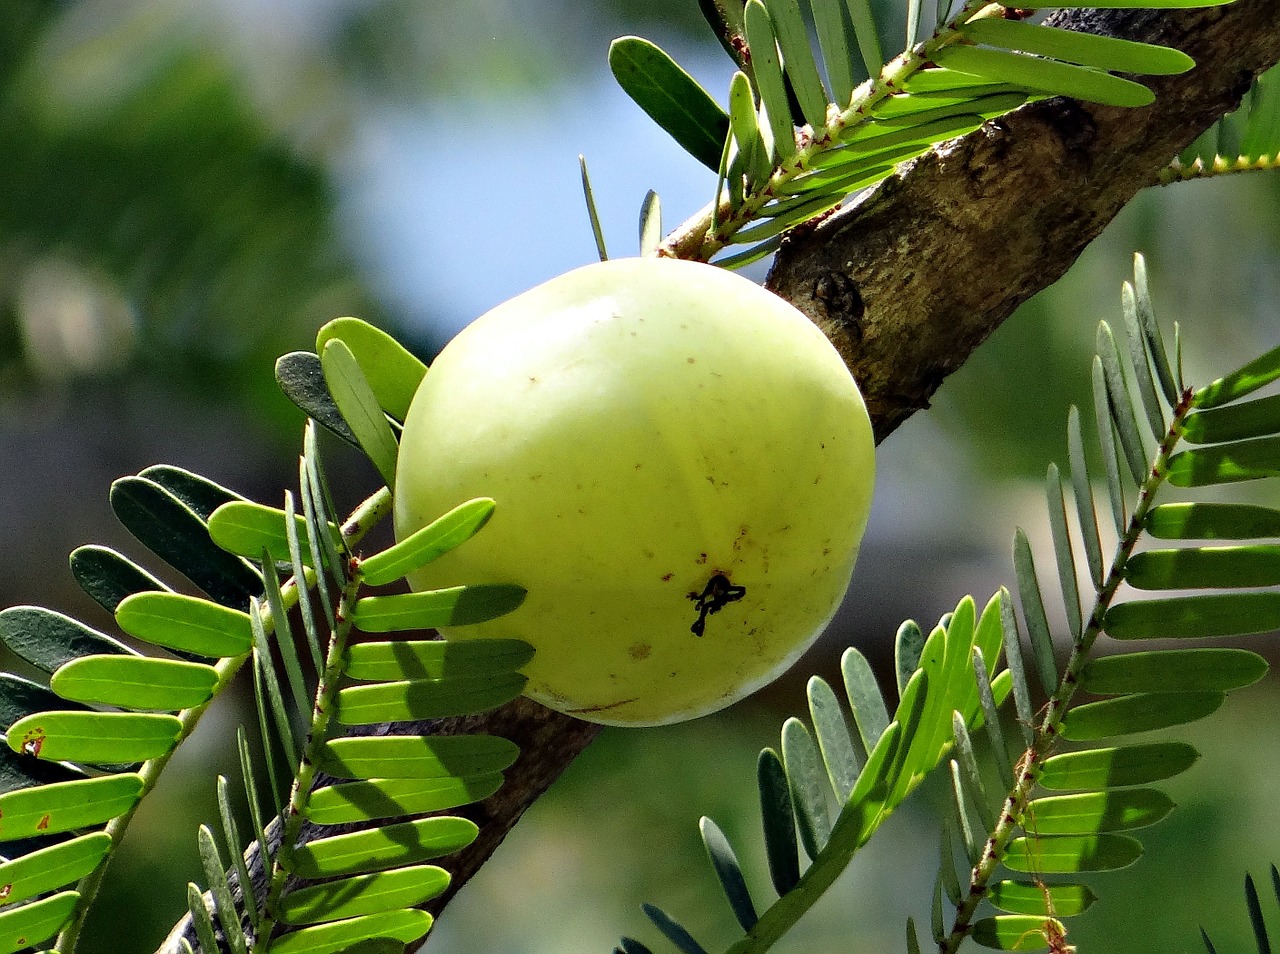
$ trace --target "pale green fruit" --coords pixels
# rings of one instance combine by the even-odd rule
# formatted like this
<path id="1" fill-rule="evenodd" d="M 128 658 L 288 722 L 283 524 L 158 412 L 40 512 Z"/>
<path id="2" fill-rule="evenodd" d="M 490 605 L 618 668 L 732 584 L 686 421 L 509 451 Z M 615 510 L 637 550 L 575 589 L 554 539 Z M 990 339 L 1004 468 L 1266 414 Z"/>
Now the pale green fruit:
<path id="1" fill-rule="evenodd" d="M 448 638 L 519 637 L 536 647 L 526 694 L 559 711 L 606 724 L 660 724 L 702 715 L 734 702 L 780 675 L 810 645 L 835 612 L 848 583 L 869 511 L 874 475 L 873 435 L 862 397 L 840 357 L 821 332 L 794 307 L 751 282 L 713 266 L 648 257 L 594 264 L 558 277 L 489 311 L 460 333 L 432 364 L 408 412 L 401 443 L 395 503 L 396 531 L 401 539 L 466 499 L 485 495 L 497 501 L 493 518 L 475 538 L 410 577 L 415 589 L 488 582 L 520 583 L 529 593 L 520 609 L 491 623 L 449 630 Z"/>

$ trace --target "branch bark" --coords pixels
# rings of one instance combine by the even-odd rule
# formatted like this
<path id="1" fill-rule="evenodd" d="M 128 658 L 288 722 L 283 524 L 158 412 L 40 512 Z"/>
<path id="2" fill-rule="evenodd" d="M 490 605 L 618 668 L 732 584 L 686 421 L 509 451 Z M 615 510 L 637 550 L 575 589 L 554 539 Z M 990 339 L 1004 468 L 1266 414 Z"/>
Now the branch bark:
<path id="1" fill-rule="evenodd" d="M 1051 19 L 1059 25 L 1174 46 L 1191 54 L 1199 65 L 1191 74 L 1154 81 L 1156 104 L 1141 110 L 1089 107 L 1061 99 L 1032 105 L 908 164 L 866 198 L 811 227 L 797 230 L 780 249 L 766 285 L 798 306 L 829 335 L 859 381 L 880 441 L 928 401 L 939 385 L 1021 303 L 1059 278 L 1087 245 L 1140 189 L 1151 184 L 1170 160 L 1221 115 L 1235 107 L 1255 76 L 1280 59 L 1280 5 L 1274 0 L 1239 0 L 1231 6 L 1175 13 L 1144 11 L 1059 13 Z M 472 811 L 483 832 L 474 844 L 451 860 L 453 885 L 429 907 L 437 913 L 490 856 L 512 826 L 595 736 L 598 728 L 520 700 L 484 717 L 414 726 L 423 733 L 491 732 L 518 741 L 523 752 L 499 793 Z M 177 951 L 180 936 L 200 950 L 188 919 L 178 924 L 161 950 Z"/>

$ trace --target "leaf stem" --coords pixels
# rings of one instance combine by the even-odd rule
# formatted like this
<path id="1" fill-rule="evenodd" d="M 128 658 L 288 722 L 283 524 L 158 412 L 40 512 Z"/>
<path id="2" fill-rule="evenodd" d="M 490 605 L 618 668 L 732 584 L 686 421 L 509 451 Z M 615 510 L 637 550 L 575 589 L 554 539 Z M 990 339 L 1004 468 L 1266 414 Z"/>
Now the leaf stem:
<path id="1" fill-rule="evenodd" d="M 1066 668 L 1035 729 L 1034 741 L 1019 760 L 1014 783 L 1001 808 L 998 821 L 972 871 L 967 895 L 957 909 L 950 933 L 937 945 L 941 954 L 954 954 L 970 930 L 976 909 L 986 896 L 991 878 L 995 875 L 1008 844 L 1022 826 L 1026 810 L 1043 764 L 1055 748 L 1061 727 L 1094 644 L 1102 632 L 1106 614 L 1123 579 L 1125 566 L 1143 532 L 1144 520 L 1166 478 L 1168 461 L 1183 434 L 1183 422 L 1191 409 L 1192 389 L 1185 389 L 1173 413 L 1172 421 L 1160 444 L 1152 467 L 1139 489 L 1138 498 L 1102 585 L 1096 588 L 1094 608 L 1082 633 L 1075 641 Z"/>
<path id="2" fill-rule="evenodd" d="M 113 849 L 123 836 L 143 799 L 154 787 L 167 764 L 180 745 L 191 735 L 202 716 L 251 655 L 247 653 L 236 657 L 221 659 L 214 665 L 219 676 L 209 701 L 178 713 L 181 727 L 176 744 L 163 756 L 145 762 L 139 771 L 143 784 L 139 797 L 133 807 L 107 824 L 105 831 L 111 837 Z M 81 879 L 76 888 L 80 897 L 71 919 L 59 934 L 52 954 L 71 954 L 77 944 L 87 912 L 100 887 L 107 867 L 114 854 L 112 850 L 97 868 Z M 343 538 L 350 544 L 356 543 L 391 512 L 392 493 L 385 486 L 367 498 L 353 511 L 341 528 Z M 298 584 L 296 578 L 286 582 L 281 590 L 285 609 L 291 609 L 298 602 Z M 269 610 L 263 609 L 263 623 L 269 632 L 274 631 L 274 621 Z M 309 570 L 306 581 L 308 588 L 314 584 L 314 572 Z"/>

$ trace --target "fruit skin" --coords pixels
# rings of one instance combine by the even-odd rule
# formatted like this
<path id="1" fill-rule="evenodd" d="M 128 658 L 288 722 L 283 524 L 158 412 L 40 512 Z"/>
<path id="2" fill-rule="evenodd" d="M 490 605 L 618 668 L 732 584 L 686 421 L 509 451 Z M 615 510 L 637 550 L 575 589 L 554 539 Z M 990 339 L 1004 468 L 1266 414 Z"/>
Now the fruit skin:
<path id="1" fill-rule="evenodd" d="M 734 702 L 775 678 L 801 655 L 835 613 L 848 583 L 868 515 L 874 479 L 874 440 L 865 405 L 845 365 L 823 334 L 794 307 L 744 278 L 715 267 L 670 259 L 616 259 L 571 271 L 500 305 L 468 326 L 441 352 L 424 379 L 407 414 L 401 443 L 395 499 L 395 530 L 401 539 L 467 498 L 489 495 L 497 504 L 493 519 L 476 538 L 409 576 L 414 589 L 487 582 L 517 582 L 529 590 L 523 606 L 498 621 L 446 631 L 447 638 L 518 637 L 536 646 L 526 694 L 556 710 L 604 724 L 655 725 L 701 716 Z M 719 610 L 702 615 L 703 635 L 692 631 L 700 616 L 696 600 L 710 586 L 722 589 Z"/>

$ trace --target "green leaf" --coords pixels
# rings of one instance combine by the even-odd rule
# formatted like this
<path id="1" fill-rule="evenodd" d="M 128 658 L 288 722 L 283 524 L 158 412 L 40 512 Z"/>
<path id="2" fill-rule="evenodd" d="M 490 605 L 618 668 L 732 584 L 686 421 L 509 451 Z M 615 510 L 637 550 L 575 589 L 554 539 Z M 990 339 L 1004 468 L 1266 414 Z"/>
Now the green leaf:
<path id="1" fill-rule="evenodd" d="M 1122 368 L 1120 353 L 1111 328 L 1106 322 L 1099 322 L 1096 341 L 1097 355 L 1101 361 L 1111 417 L 1119 437 L 1119 444 L 1135 485 L 1141 487 L 1147 475 L 1148 461 L 1129 390 Z"/>
<path id="2" fill-rule="evenodd" d="M 1166 47 L 1012 20 L 984 18 L 966 23 L 959 31 L 970 41 L 1041 56 L 1102 70 L 1151 75 L 1174 75 L 1186 72 L 1194 66 L 1194 60 L 1180 51 Z"/>
<path id="3" fill-rule="evenodd" d="M 849 45 L 845 24 L 844 4 L 836 0 L 809 0 L 818 38 L 832 93 L 833 102 L 842 109 L 849 104 L 856 84 L 852 68 L 853 62 L 853 52 Z"/>
<path id="4" fill-rule="evenodd" d="M 757 773 L 765 847 L 772 883 L 779 896 L 787 895 L 799 882 L 799 861 L 792 801 L 782 760 L 774 750 L 767 748 L 761 751 L 757 765 Z"/>
<path id="5" fill-rule="evenodd" d="M 1126 867 L 1136 861 L 1142 854 L 1142 844 L 1131 836 L 1105 833 L 1093 835 L 1046 836 L 1037 838 L 1019 837 L 1011 841 L 1002 860 L 1012 870 L 1037 874 L 1060 873 L 1072 874 L 1082 872 L 1115 870 Z"/>
<path id="6" fill-rule="evenodd" d="M 1280 377 L 1280 347 L 1276 347 L 1239 369 L 1195 392 L 1192 403 L 1194 407 L 1202 410 L 1221 406 L 1237 400 L 1265 386 Z"/>
<path id="7" fill-rule="evenodd" d="M 141 776 L 134 774 L 119 774 L 87 779 L 81 779 L 8 792 L 0 796 L 0 841 L 9 841 L 41 835 L 50 835 L 104 824 L 133 807 L 142 793 L 143 781 Z"/>
<path id="8" fill-rule="evenodd" d="M 878 76 L 882 70 L 885 62 L 880 43 L 877 20 L 869 0 L 847 0 L 847 7 L 850 19 L 864 64 L 869 75 Z"/>
<path id="9" fill-rule="evenodd" d="M 373 642 L 357 643 L 346 650 L 346 676 L 352 679 L 374 681 L 391 681 L 401 679 L 436 679 L 508 673 L 521 669 L 534 657 L 533 646 L 520 640 L 495 638 L 463 641 L 428 640 Z"/>
<path id="10" fill-rule="evenodd" d="M 1031 802 L 1027 810 L 1028 824 L 1039 835 L 1085 835 L 1103 832 L 1131 830 L 1148 826 L 1161 820 L 1173 810 L 1174 804 L 1167 794 L 1152 788 L 1126 788 L 1040 798 Z"/>
<path id="11" fill-rule="evenodd" d="M 427 564 L 469 540 L 488 522 L 495 508 L 495 502 L 489 498 L 475 498 L 461 504 L 391 547 L 361 561 L 359 571 L 367 585 L 377 586 L 390 583 Z"/>
<path id="12" fill-rule="evenodd" d="M 478 584 L 431 591 L 362 598 L 356 604 L 352 620 L 357 628 L 368 633 L 379 633 L 470 625 L 492 620 L 515 610 L 523 603 L 527 591 L 519 586 L 507 584 Z"/>
<path id="13" fill-rule="evenodd" d="M 1057 689 L 1058 677 L 1051 636 L 1037 577 L 1032 552 L 1025 532 L 1019 527 L 1014 534 L 1013 558 L 1020 599 L 1029 634 L 1033 657 L 1043 686 L 1047 694 L 1052 695 Z"/>
<path id="14" fill-rule="evenodd" d="M 1060 921 L 1044 916 L 1020 915 L 1000 915 L 978 919 L 973 925 L 969 935 L 977 944 L 991 949 L 1016 951 L 1037 950 L 1048 946 L 1051 937 L 1061 937 L 1066 932 Z"/>
<path id="15" fill-rule="evenodd" d="M 281 917 L 285 924 L 300 925 L 319 923 L 400 909 L 414 908 L 437 896 L 446 889 L 450 881 L 450 874 L 438 866 L 422 865 L 356 876 L 292 891 L 284 897 L 281 907 Z"/>
<path id="16" fill-rule="evenodd" d="M 264 553 L 263 562 L 265 594 L 275 636 L 274 643 L 287 679 L 297 712 L 298 719 L 304 724 L 309 724 L 313 713 L 313 695 L 308 689 L 299 658 L 296 641 L 285 605 L 275 563 Z M 251 629 L 263 623 L 260 604 L 256 603 L 251 606 Z M 261 645 L 265 648 L 268 641 L 264 638 Z M 253 622 L 255 614 L 257 618 L 257 625 Z M 254 636 L 257 645 L 257 631 Z"/>
<path id="17" fill-rule="evenodd" d="M 351 779 L 396 778 L 439 778 L 449 776 L 470 776 L 505 770 L 514 762 L 519 753 L 518 747 L 507 739 L 485 735 L 459 736 L 405 736 L 349 737 L 327 741 L 321 749 L 319 763 L 323 769 L 338 778 Z"/>
<path id="18" fill-rule="evenodd" d="M 1175 776 L 1189 768 L 1199 757 L 1199 753 L 1189 744 L 1182 742 L 1155 742 L 1074 752 L 1051 757 L 1042 766 L 1038 781 L 1045 789 L 1056 790 L 1094 789 L 1144 784 Z"/>
<path id="19" fill-rule="evenodd" d="M 860 761 L 843 712 L 834 691 L 826 681 L 814 675 L 808 682 L 807 689 L 810 711 L 816 738 L 831 785 L 839 802 L 845 801 L 856 782 Z"/>
<path id="20" fill-rule="evenodd" d="M 731 82 L 729 99 L 731 128 L 738 147 L 738 163 L 748 189 L 753 189 L 768 178 L 772 171 L 772 161 L 759 125 L 759 117 L 756 111 L 755 96 L 751 83 L 744 73 L 736 72 Z M 767 53 L 762 45 L 761 63 L 757 65 L 757 71 L 763 71 L 768 62 Z M 747 9 L 760 11 L 760 16 L 767 16 L 758 0 L 752 0 L 756 5 Z M 749 20 L 756 18 L 753 14 L 748 13 Z"/>
<path id="21" fill-rule="evenodd" d="M 276 380 L 283 393 L 310 418 L 353 447 L 359 449 L 359 442 L 336 405 L 326 383 L 320 358 L 311 352 L 292 352 L 278 358 L 275 367 Z"/>
<path id="22" fill-rule="evenodd" d="M 1101 586 L 1104 579 L 1104 567 L 1096 512 L 1089 473 L 1086 462 L 1078 407 L 1071 405 L 1068 415 L 1068 443 L 1071 480 L 1078 521 L 1091 579 L 1095 586 Z"/>
<path id="23" fill-rule="evenodd" d="M 992 804 L 987 796 L 972 744 L 963 717 L 957 712 L 952 712 L 952 720 L 954 739 L 954 756 L 952 763 L 958 770 L 959 793 L 962 797 L 962 802 L 957 807 L 963 810 L 963 804 L 967 803 L 980 817 L 987 831 L 993 830 Z"/>
<path id="24" fill-rule="evenodd" d="M 52 891 L 77 881 L 97 868 L 111 848 L 112 838 L 104 832 L 94 832 L 0 863 L 0 900 L 9 905 Z"/>
<path id="25" fill-rule="evenodd" d="M 1141 253 L 1134 253 L 1134 278 L 1135 302 L 1139 321 L 1146 344 L 1145 349 L 1151 360 L 1162 392 L 1170 407 L 1177 406 L 1179 399 L 1178 387 L 1175 382 L 1163 339 L 1156 318 L 1148 281 L 1145 259 Z"/>
<path id="26" fill-rule="evenodd" d="M 0 950 L 6 954 L 26 949 L 54 937 L 70 919 L 80 899 L 79 892 L 65 891 L 26 905 L 0 912 Z"/>
<path id="27" fill-rule="evenodd" d="M 821 763 L 821 757 L 816 744 L 805 725 L 797 719 L 791 718 L 784 723 L 781 737 L 783 761 L 797 818 L 800 841 L 810 859 L 816 859 L 829 840 L 831 832 L 831 822 L 829 808 L 829 793 Z"/>
<path id="28" fill-rule="evenodd" d="M 642 257 L 656 254 L 657 250 L 661 243 L 663 231 L 660 198 L 654 190 L 648 190 L 642 203 L 639 221 L 639 250 Z"/>
<path id="29" fill-rule="evenodd" d="M 470 820 L 446 816 L 439 816 L 313 840 L 294 849 L 291 873 L 311 880 L 399 868 L 453 853 L 470 844 L 478 834 L 479 828 Z"/>
<path id="30" fill-rule="evenodd" d="M 1094 356 L 1091 379 L 1095 422 L 1107 480 L 1107 486 L 1113 519 L 1117 535 L 1123 538 L 1128 519 L 1120 473 L 1119 458 L 1109 396 L 1107 390 L 1105 373 L 1101 358 Z"/>
<path id="31" fill-rule="evenodd" d="M 85 703 L 96 703 L 134 709 L 176 711 L 200 705 L 211 697 L 218 680 L 217 670 L 207 665 L 182 661 L 114 655 L 97 655 L 78 658 L 60 667 L 52 676 L 51 687 L 62 698 Z"/>
<path id="32" fill-rule="evenodd" d="M 86 774 L 77 769 L 60 763 L 45 762 L 14 753 L 6 746 L 0 746 L 0 793 L 38 786 L 83 779 Z M 12 686 L 13 677 L 7 677 L 0 691 L 5 692 Z M 7 730 L 8 724 L 2 727 Z"/>
<path id="33" fill-rule="evenodd" d="M 938 65 L 1053 95 L 1060 95 L 1105 105 L 1135 107 L 1150 105 L 1154 100 L 1154 93 L 1143 85 L 1097 70 L 1019 54 L 967 46 L 949 46 L 935 52 L 933 60 Z"/>
<path id="34" fill-rule="evenodd" d="M 220 950 L 212 918 L 204 896 L 196 884 L 189 882 L 187 896 L 188 906 L 192 919 L 196 935 L 202 950 Z"/>
<path id="35" fill-rule="evenodd" d="M 84 591 L 102 607 L 113 614 L 119 603 L 126 597 L 134 593 L 152 590 L 167 591 L 168 587 L 139 566 L 115 551 L 103 546 L 89 545 L 77 548 L 70 555 L 70 567 L 73 575 Z"/>
<path id="36" fill-rule="evenodd" d="M 387 486 L 394 487 L 398 446 L 379 401 L 352 352 L 342 340 L 336 339 L 327 342 L 321 355 L 321 362 L 327 384 L 336 404 L 358 439 L 361 447 L 373 463 Z"/>
<path id="37" fill-rule="evenodd" d="M 246 609 L 251 598 L 261 592 L 261 577 L 244 560 L 221 549 L 210 538 L 204 521 L 178 498 L 155 482 L 139 477 L 126 477 L 113 482 L 110 494 L 111 505 L 118 519 L 137 539 L 217 602 L 236 609 Z"/>
<path id="38" fill-rule="evenodd" d="M 146 592 L 132 595 L 121 603 L 116 612 L 117 622 L 124 631 L 135 637 L 167 648 L 196 653 L 209 657 L 234 657 L 249 651 L 252 646 L 252 632 L 248 615 L 241 611 L 183 594 Z"/>
<path id="39" fill-rule="evenodd" d="M 736 856 L 726 837 L 710 818 L 704 817 L 700 819 L 699 827 L 707 853 L 726 897 L 743 931 L 751 931 L 758 919 L 757 914 Z"/>
<path id="40" fill-rule="evenodd" d="M 979 863 L 982 853 L 982 840 L 973 824 L 972 817 L 974 807 L 970 803 L 971 799 L 964 780 L 963 771 L 956 759 L 952 759 L 949 765 L 950 771 L 955 819 L 968 865 L 975 866 Z"/>
<path id="41" fill-rule="evenodd" d="M 373 779 L 335 784 L 318 789 L 311 794 L 306 811 L 307 817 L 315 823 L 329 825 L 442 811 L 486 799 L 500 788 L 503 780 L 501 773 L 496 771 L 471 775 L 421 779 Z"/>
<path id="42" fill-rule="evenodd" d="M 295 767 L 299 764 L 298 742 L 285 705 L 276 666 L 273 660 L 267 634 L 263 625 L 259 606 L 256 600 L 250 605 L 250 617 L 254 643 L 252 660 L 255 672 L 255 694 L 260 718 L 264 717 L 266 708 L 270 709 L 280 747 L 279 753 L 288 772 L 285 778 L 291 777 Z M 267 728 L 264 721 L 263 727 L 264 749 L 270 752 Z M 298 700 L 299 708 L 305 710 L 303 700 Z"/>
<path id="43" fill-rule="evenodd" d="M 697 82 L 656 45 L 639 37 L 628 36 L 614 40 L 609 49 L 609 65 L 620 86 L 657 124 L 671 135 L 680 146 L 713 171 L 719 167 L 722 147 L 729 132 L 729 116 Z"/>
<path id="44" fill-rule="evenodd" d="M 1000 609 L 1004 648 L 1014 696 L 1017 719 L 1027 746 L 1034 744 L 1034 710 L 1031 704 L 1029 685 L 1022 656 L 1021 641 L 1012 599 L 1007 590 L 1002 587 Z"/>
<path id="45" fill-rule="evenodd" d="M 137 655 L 134 651 L 114 639 L 62 614 L 36 606 L 17 606 L 0 611 L 0 639 L 17 655 L 39 669 L 50 672 L 81 656 L 110 654 Z"/>
<path id="46" fill-rule="evenodd" d="M 214 542 L 229 552 L 256 560 L 260 559 L 265 548 L 272 560 L 287 563 L 291 561 L 285 512 L 278 509 L 249 501 L 235 501 L 224 505 L 214 512 L 209 521 L 209 532 Z M 298 529 L 302 560 L 308 567 L 314 567 L 316 562 L 305 539 L 306 525 L 304 516 L 295 515 L 295 521 Z M 329 523 L 328 528 L 336 543 L 340 536 L 339 528 Z"/>
<path id="47" fill-rule="evenodd" d="M 1280 627 L 1280 592 L 1250 592 L 1132 601 L 1114 606 L 1105 615 L 1104 630 L 1115 639 L 1183 638 L 1201 638 L 1265 633 Z"/>
<path id="48" fill-rule="evenodd" d="M 419 385 L 427 372 L 427 366 L 390 335 L 365 321 L 352 317 L 342 317 L 330 321 L 319 329 L 316 340 L 316 354 L 323 354 L 326 345 L 332 340 L 341 340 L 354 356 L 383 410 L 398 420 L 403 421 Z"/>
<path id="49" fill-rule="evenodd" d="M 896 684 L 900 696 L 904 692 L 911 678 L 919 666 L 926 639 L 921 628 L 914 620 L 906 620 L 900 626 L 895 637 L 895 664 Z M 885 723 L 887 726 L 888 719 L 886 713 Z M 875 685 L 873 679 L 871 686 Z"/>
<path id="50" fill-rule="evenodd" d="M 218 804 L 220 824 L 224 842 L 231 857 L 238 883 L 242 889 L 242 903 L 248 915 L 251 926 L 257 931 L 260 918 L 260 913 L 257 898 L 252 893 L 252 886 L 247 893 L 244 887 L 253 885 L 244 856 L 245 844 L 241 839 L 231 803 L 227 778 L 219 773 L 216 780 L 216 796 Z"/>
<path id="51" fill-rule="evenodd" d="M 1275 434 L 1280 431 L 1280 394 L 1260 399 L 1191 413 L 1183 421 L 1183 437 L 1190 442 L 1201 444 L 1220 443 Z"/>
<path id="52" fill-rule="evenodd" d="M 425 911 L 411 909 L 384 912 L 306 928 L 284 935 L 271 943 L 272 954 L 342 954 L 351 950 L 354 944 L 368 939 L 391 938 L 406 944 L 422 937 L 429 931 L 433 923 L 433 916 Z"/>
<path id="53" fill-rule="evenodd" d="M 1174 455 L 1169 461 L 1167 474 L 1170 484 L 1179 487 L 1194 487 L 1256 479 L 1280 475 L 1280 435 L 1237 442 L 1193 448 Z"/>
<path id="54" fill-rule="evenodd" d="M 984 87 L 1008 85 L 980 76 L 942 68 L 930 67 L 914 73 L 901 85 L 906 93 L 969 91 L 973 95 L 980 95 Z"/>
<path id="55" fill-rule="evenodd" d="M 1073 548 L 1067 521 L 1065 497 L 1058 465 L 1050 463 L 1047 471 L 1046 482 L 1047 508 L 1056 561 L 1059 580 L 1071 634 L 1078 640 L 1082 633 L 1083 621 Z"/>
<path id="56" fill-rule="evenodd" d="M 346 725 L 365 725 L 383 722 L 431 719 L 477 714 L 494 708 L 519 696 L 528 680 L 516 672 L 502 675 L 491 675 L 387 682 L 344 688 L 338 693 L 334 717 Z"/>
<path id="57" fill-rule="evenodd" d="M 1151 509 L 1144 518 L 1144 529 L 1154 537 L 1166 539 L 1247 539 L 1280 537 L 1280 510 L 1245 504 L 1213 503 L 1174 503 L 1160 505 Z"/>
<path id="58" fill-rule="evenodd" d="M 301 530 L 297 521 L 297 513 L 292 492 L 286 490 L 284 504 L 286 538 L 289 551 L 289 565 L 295 581 L 306 581 L 306 572 L 302 557 L 301 540 L 318 532 L 319 528 L 308 525 L 304 515 Z M 320 672 L 324 670 L 324 653 L 310 595 L 310 587 L 303 585 L 295 585 L 298 615 L 303 627 L 315 671 Z M 317 575 L 317 586 L 326 574 L 322 569 Z M 332 613 L 333 609 L 327 602 L 324 608 L 326 613 Z"/>
<path id="59" fill-rule="evenodd" d="M 1081 685 L 1091 693 L 1104 694 L 1142 692 L 1228 691 L 1254 684 L 1266 674 L 1268 666 L 1264 658 L 1248 650 L 1232 648 L 1197 648 L 1149 651 L 1096 658 L 1087 663 L 1081 675 Z"/>
<path id="60" fill-rule="evenodd" d="M 580 178 L 589 219 L 599 259 L 603 262 L 609 260 L 605 241 L 587 165 L 584 155 L 579 154 Z"/>
<path id="61" fill-rule="evenodd" d="M 144 761 L 167 754 L 177 742 L 182 730 L 182 723 L 177 717 L 166 714 L 118 712 L 74 712 L 53 711 L 31 715 L 14 723 L 6 734 L 10 749 L 51 761 L 65 761 L 95 764 L 125 764 Z"/>
<path id="62" fill-rule="evenodd" d="M 672 944 L 683 954 L 707 954 L 706 950 L 693 938 L 686 928 L 661 909 L 651 904 L 646 903 L 641 906 L 643 912 Z"/>
<path id="63" fill-rule="evenodd" d="M 1131 368 L 1134 372 L 1136 384 L 1151 433 L 1158 444 L 1163 441 L 1166 429 L 1164 415 L 1148 359 L 1147 343 L 1138 309 L 1136 293 L 1132 285 L 1126 281 L 1122 288 L 1122 302 L 1125 325 L 1125 337 L 1127 341 Z"/>
<path id="64" fill-rule="evenodd" d="M 1225 693 L 1212 691 L 1177 694 L 1132 694 L 1074 707 L 1062 722 L 1061 735 L 1070 741 L 1087 741 L 1160 729 L 1196 721 L 1216 711 L 1225 700 Z"/>
<path id="65" fill-rule="evenodd" d="M 1006 912 L 1033 915 L 1044 915 L 1051 911 L 1057 916 L 1066 917 L 1079 915 L 1091 906 L 1098 898 L 1087 885 L 1067 883 L 1046 884 L 1020 881 L 1005 880 L 993 883 L 988 892 L 987 899 L 996 907 Z"/>
<path id="66" fill-rule="evenodd" d="M 783 59 L 785 71 L 791 82 L 805 119 L 812 129 L 817 130 L 826 127 L 826 108 L 828 100 L 814 57 L 807 28 L 801 15 L 798 0 L 764 0 Z M 756 48 L 752 35 L 752 22 L 748 3 L 747 22 L 748 38 L 752 43 L 753 65 Z M 766 99 L 767 108 L 773 108 Z"/>
<path id="67" fill-rule="evenodd" d="M 1004 6 L 1012 8 L 1036 10 L 1043 9 L 1073 9 L 1077 8 L 1118 9 L 1128 9 L 1138 7 L 1149 9 L 1183 9 L 1218 6 L 1233 2 L 1235 0 L 1139 0 L 1082 0 L 1031 0 L 1027 2 L 1020 0 L 1009 0 Z"/>
<path id="68" fill-rule="evenodd" d="M 1280 545 L 1272 544 L 1208 548 L 1159 549 L 1141 552 L 1132 556 L 1125 565 L 1124 576 L 1129 585 L 1143 589 L 1171 589 L 1261 587 L 1280 584 Z"/>
<path id="69" fill-rule="evenodd" d="M 992 681 L 989 677 L 982 652 L 977 646 L 973 649 L 973 669 L 980 691 L 982 718 L 1000 775 L 1001 780 L 1007 788 L 1014 785 L 1015 771 L 1004 738 Z"/>
<path id="70" fill-rule="evenodd" d="M 215 913 L 232 954 L 246 954 L 247 946 L 239 915 L 235 906 L 223 861 L 217 848 L 212 831 L 207 825 L 200 825 L 197 834 L 198 848 L 205 877 L 210 886 L 210 894 L 214 901 Z"/>

